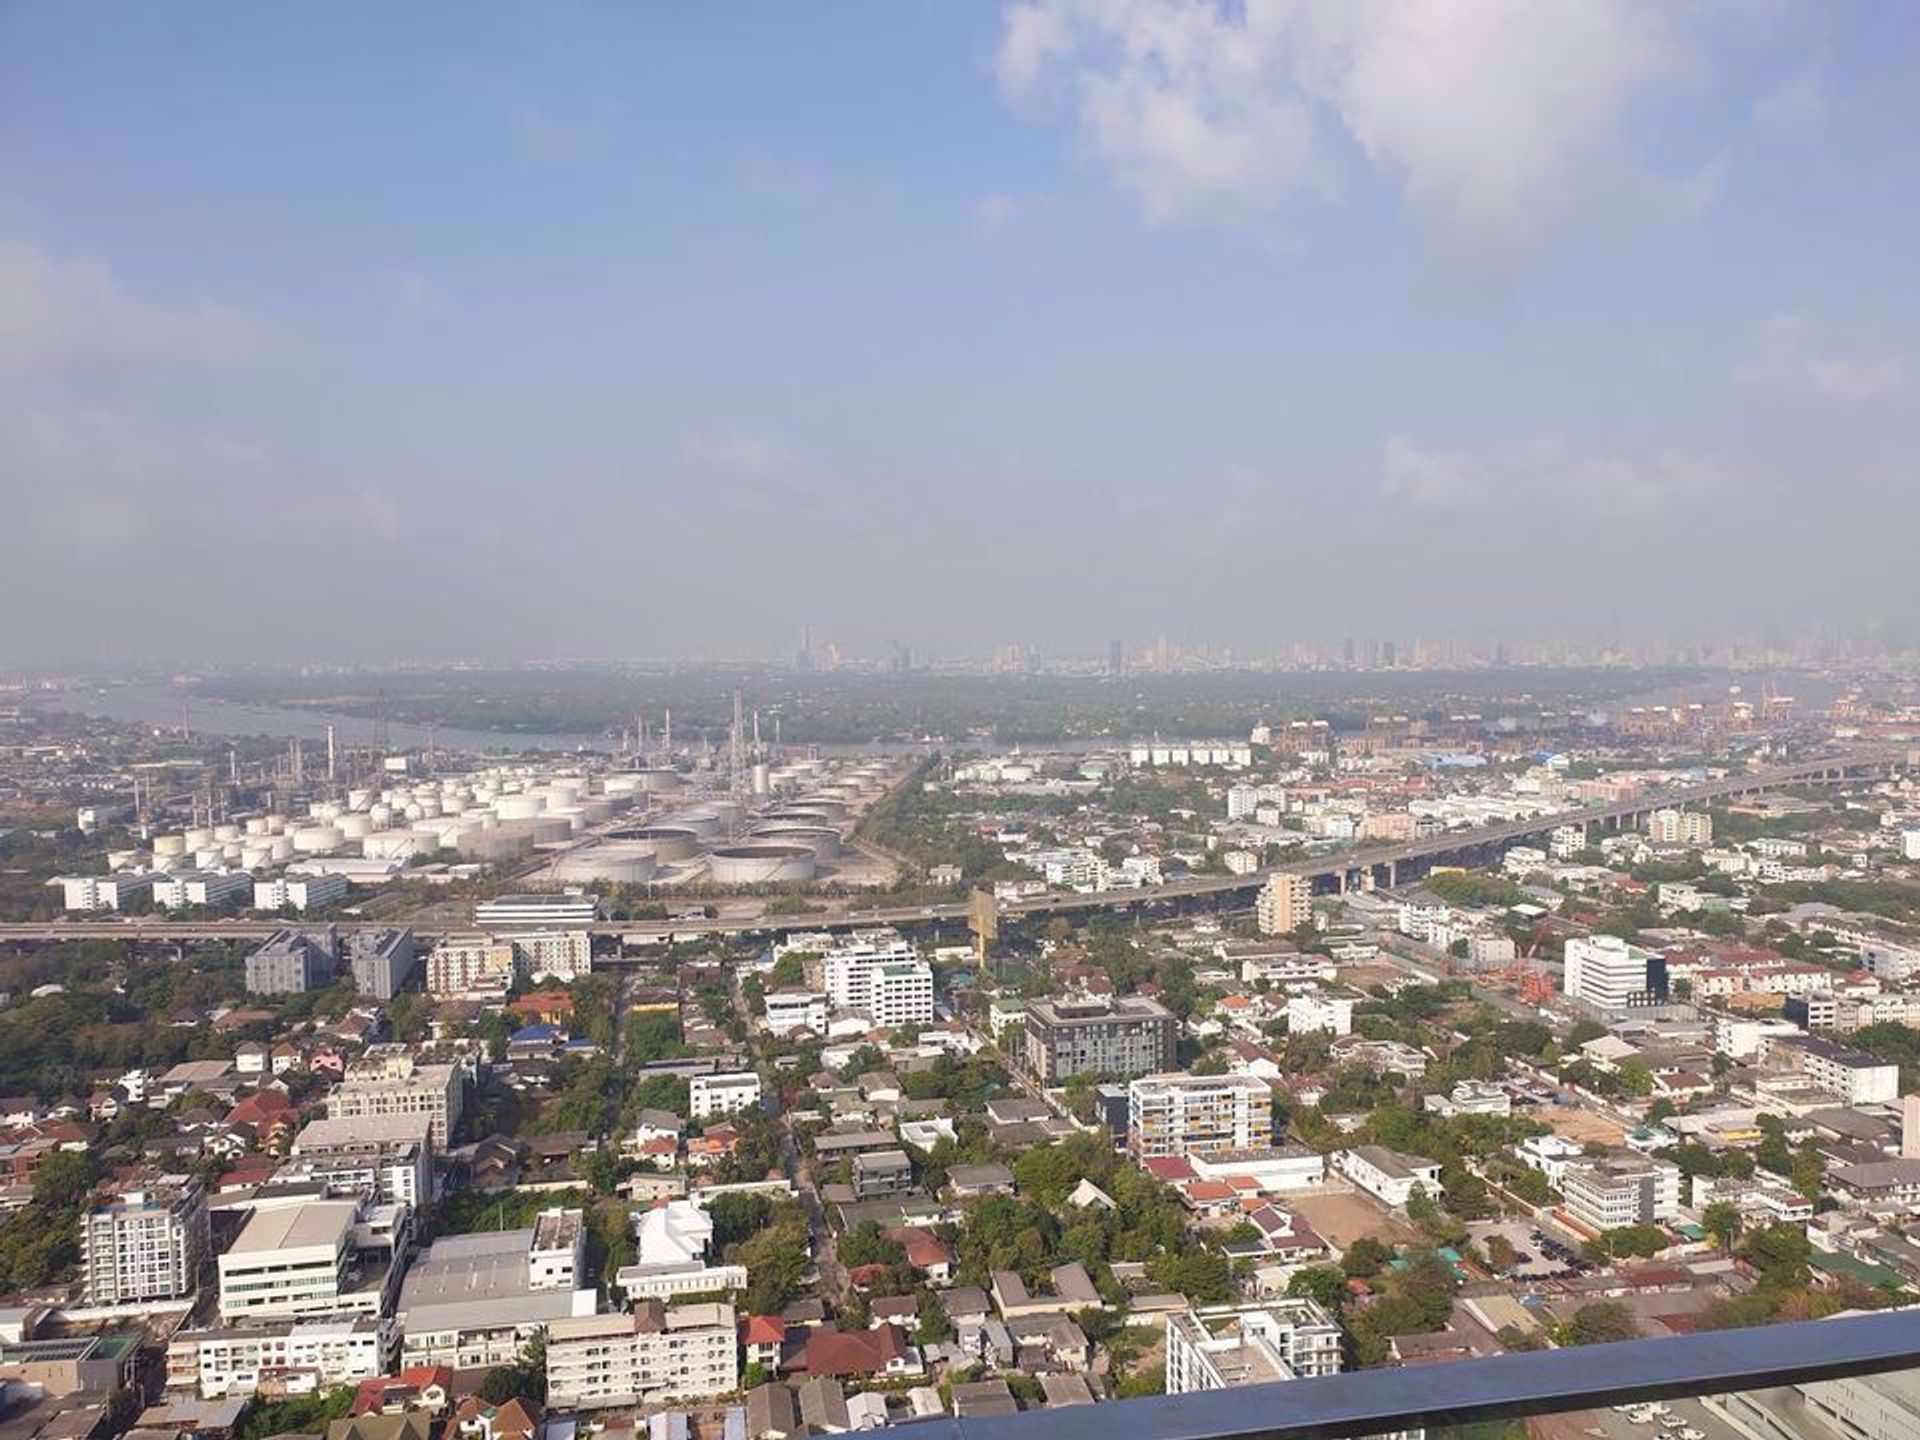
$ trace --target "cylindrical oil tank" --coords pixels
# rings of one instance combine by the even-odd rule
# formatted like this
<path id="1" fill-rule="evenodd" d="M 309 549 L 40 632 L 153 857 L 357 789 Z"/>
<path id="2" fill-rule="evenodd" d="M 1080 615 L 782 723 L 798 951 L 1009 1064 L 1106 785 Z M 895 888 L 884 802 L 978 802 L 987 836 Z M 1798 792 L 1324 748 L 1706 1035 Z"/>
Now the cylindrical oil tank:
<path id="1" fill-rule="evenodd" d="M 221 849 L 217 846 L 210 845 L 204 848 L 194 851 L 192 856 L 194 868 L 204 870 L 216 869 L 220 866 L 224 857 Z"/>
<path id="2" fill-rule="evenodd" d="M 140 858 L 140 852 L 135 849 L 120 849 L 118 850 L 109 850 L 106 857 L 109 870 L 115 872 L 135 867 Z"/>
<path id="3" fill-rule="evenodd" d="M 530 837 L 520 831 L 503 828 L 489 830 L 462 832 L 458 849 L 462 858 L 495 863 L 518 858 L 531 853 L 532 845 Z"/>
<path id="4" fill-rule="evenodd" d="M 544 797 L 532 794 L 501 795 L 493 804 L 493 810 L 501 820 L 530 819 L 542 813 L 545 808 Z"/>
<path id="5" fill-rule="evenodd" d="M 383 801 L 370 806 L 367 813 L 373 828 L 377 830 L 388 828 L 391 824 L 396 812 L 393 804 Z"/>
<path id="6" fill-rule="evenodd" d="M 647 767 L 624 773 L 634 777 L 639 789 L 651 795 L 679 790 L 683 784 L 683 777 L 670 767 Z"/>
<path id="7" fill-rule="evenodd" d="M 761 818 L 762 823 L 774 823 L 781 822 L 832 827 L 842 818 L 830 807 L 797 804 L 778 807 L 765 813 Z"/>
<path id="8" fill-rule="evenodd" d="M 250 871 L 266 867 L 272 862 L 271 846 L 266 843 L 256 841 L 242 845 L 238 863 L 241 868 Z"/>
<path id="9" fill-rule="evenodd" d="M 582 884 L 600 880 L 615 884 L 645 884 L 654 878 L 658 867 L 653 853 L 632 845 L 610 844 L 584 847 L 558 858 L 541 873 L 550 881 Z"/>
<path id="10" fill-rule="evenodd" d="M 275 836 L 286 833 L 289 827 L 288 817 L 276 814 L 266 817 L 266 833 Z"/>
<path id="11" fill-rule="evenodd" d="M 269 837 L 268 841 L 270 857 L 273 862 L 284 862 L 293 858 L 295 852 L 292 840 L 289 836 L 282 834 Z"/>
<path id="12" fill-rule="evenodd" d="M 447 840 L 446 833 L 436 828 L 424 826 L 415 826 L 407 832 L 414 838 L 415 844 L 414 853 L 423 856 L 433 855 L 445 845 Z"/>
<path id="13" fill-rule="evenodd" d="M 382 830 L 369 833 L 362 838 L 360 846 L 362 855 L 370 859 L 409 859 L 417 852 L 418 840 L 411 832 L 396 830 Z"/>
<path id="14" fill-rule="evenodd" d="M 197 850 L 205 848 L 212 843 L 214 836 L 210 827 L 194 827 L 185 831 L 182 837 L 184 849 Z"/>
<path id="15" fill-rule="evenodd" d="M 224 823 L 213 827 L 213 836 L 215 840 L 223 844 L 239 840 L 242 833 L 240 825 L 231 823 Z"/>
<path id="16" fill-rule="evenodd" d="M 335 825 L 309 825 L 294 831 L 290 838 L 295 851 L 308 854 L 323 853 L 338 848 L 345 838 L 342 831 Z"/>
<path id="17" fill-rule="evenodd" d="M 701 807 L 717 816 L 724 828 L 730 828 L 741 820 L 745 814 L 745 807 L 737 801 L 722 799 L 715 799 Z"/>
<path id="18" fill-rule="evenodd" d="M 814 851 L 803 845 L 761 842 L 718 847 L 709 853 L 708 879 L 717 884 L 762 884 L 804 882 L 813 879 L 816 869 Z"/>
<path id="19" fill-rule="evenodd" d="M 573 833 L 573 826 L 566 817 L 544 814 L 538 817 L 515 823 L 523 828 L 532 843 L 536 845 L 546 845 L 562 843 L 570 839 Z"/>
<path id="20" fill-rule="evenodd" d="M 186 852 L 187 847 L 185 837 L 178 834 L 164 834 L 155 836 L 151 843 L 151 848 L 156 859 L 178 856 Z"/>
<path id="21" fill-rule="evenodd" d="M 821 860 L 831 860 L 841 853 L 842 843 L 839 831 L 827 827 L 809 826 L 791 822 L 773 822 L 756 827 L 752 832 L 752 840 L 805 845 Z"/>
<path id="22" fill-rule="evenodd" d="M 372 802 L 373 793 L 369 787 L 355 787 L 349 789 L 347 796 L 347 809 L 358 811 L 367 809 Z"/>
<path id="23" fill-rule="evenodd" d="M 708 810 L 693 810 L 670 816 L 666 823 L 674 827 L 690 830 L 704 838 L 720 834 L 725 827 L 720 817 Z"/>
<path id="24" fill-rule="evenodd" d="M 251 836 L 263 836 L 269 833 L 268 817 L 262 816 L 256 816 L 247 819 L 244 823 L 245 833 Z"/>
<path id="25" fill-rule="evenodd" d="M 764 762 L 753 766 L 750 773 L 752 793 L 757 796 L 765 796 L 771 793 L 771 777 L 769 768 Z"/>
<path id="26" fill-rule="evenodd" d="M 309 806 L 309 821 L 323 823 L 337 819 L 344 811 L 344 807 L 336 802 L 328 801 Z"/>
<path id="27" fill-rule="evenodd" d="M 611 842 L 633 845 L 653 855 L 660 864 L 669 864 L 691 858 L 699 852 L 702 836 L 693 829 L 674 825 L 622 827 L 609 832 L 606 837 Z"/>
<path id="28" fill-rule="evenodd" d="M 335 826 L 340 832 L 344 840 L 362 839 L 374 829 L 371 818 L 367 813 L 356 812 L 343 815 L 335 822 Z"/>

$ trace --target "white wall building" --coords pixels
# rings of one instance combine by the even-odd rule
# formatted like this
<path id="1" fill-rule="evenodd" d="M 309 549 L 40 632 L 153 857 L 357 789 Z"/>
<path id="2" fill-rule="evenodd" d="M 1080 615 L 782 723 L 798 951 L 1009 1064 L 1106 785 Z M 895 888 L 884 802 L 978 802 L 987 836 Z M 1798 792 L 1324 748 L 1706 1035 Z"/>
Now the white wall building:
<path id="1" fill-rule="evenodd" d="M 1324 1033 L 1344 1035 L 1351 1033 L 1354 1000 L 1345 996 L 1331 996 L 1318 993 L 1301 993 L 1290 996 L 1286 1008 L 1289 1034 Z"/>
<path id="2" fill-rule="evenodd" d="M 1315 1301 L 1302 1298 L 1277 1300 L 1244 1307 L 1221 1307 L 1169 1313 L 1166 1321 L 1165 1394 L 1174 1395 L 1338 1374 L 1342 1365 L 1342 1330 Z"/>
<path id="3" fill-rule="evenodd" d="M 255 883 L 253 889 L 253 909 L 267 911 L 293 910 L 301 913 L 344 899 L 348 892 L 348 881 L 340 875 L 288 876 Z"/>
<path id="4" fill-rule="evenodd" d="M 728 1115 L 755 1108 L 760 1104 L 762 1092 L 759 1076 L 751 1070 L 694 1076 L 689 1083 L 689 1107 L 691 1119 L 699 1120 Z"/>
<path id="5" fill-rule="evenodd" d="M 630 1314 L 593 1315 L 556 1321 L 549 1327 L 546 1352 L 548 1404 L 561 1409 L 628 1407 L 665 1401 L 701 1399 L 729 1393 L 739 1388 L 737 1321 L 732 1305 L 712 1303 L 667 1307 L 657 1300 L 641 1300 Z"/>
<path id="6" fill-rule="evenodd" d="M 1246 1075 L 1197 1076 L 1184 1074 L 1162 1074 L 1138 1077 L 1128 1083 L 1128 1148 L 1137 1160 L 1247 1149 L 1272 1142 L 1272 1091 L 1265 1081 Z"/>
<path id="7" fill-rule="evenodd" d="M 1618 936 L 1595 935 L 1569 938 L 1565 947 L 1564 992 L 1570 997 L 1604 1010 L 1624 1009 L 1645 998 L 1648 988 L 1648 954 Z"/>
<path id="8" fill-rule="evenodd" d="M 1333 1165 L 1337 1171 L 1390 1206 L 1404 1208 L 1415 1186 L 1422 1188 L 1428 1196 L 1437 1200 L 1442 1192 L 1439 1162 L 1422 1157 L 1402 1154 L 1382 1146 L 1368 1145 L 1333 1153 Z"/>
<path id="9" fill-rule="evenodd" d="M 766 992 L 764 999 L 766 1029 L 774 1036 L 787 1036 L 803 1029 L 821 1037 L 826 1034 L 829 1014 L 828 998 L 824 993 L 802 989 L 785 989 Z"/>

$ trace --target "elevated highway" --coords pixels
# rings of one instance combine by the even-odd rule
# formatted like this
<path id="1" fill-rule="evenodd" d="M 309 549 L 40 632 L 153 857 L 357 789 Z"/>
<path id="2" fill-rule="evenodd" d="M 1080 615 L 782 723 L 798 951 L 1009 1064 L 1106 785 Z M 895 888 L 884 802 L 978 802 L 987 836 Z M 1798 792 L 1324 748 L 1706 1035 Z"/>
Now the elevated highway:
<path id="1" fill-rule="evenodd" d="M 1046 895 L 1001 903 L 999 912 L 1006 917 L 1121 910 L 1257 891 L 1272 873 L 1296 874 L 1344 890 L 1350 883 L 1397 882 L 1399 870 L 1473 856 L 1513 842 L 1543 836 L 1564 825 L 1592 827 L 1633 826 L 1651 811 L 1746 797 L 1794 785 L 1859 783 L 1906 761 L 1906 748 L 1875 747 L 1855 749 L 1688 786 L 1649 792 L 1621 802 L 1546 813 L 1492 825 L 1443 832 L 1415 840 L 1366 846 L 1290 861 L 1243 875 L 1191 877 L 1127 890 Z M 970 909 L 964 901 L 923 906 L 867 908 L 831 905 L 819 914 L 769 918 L 764 915 L 597 924 L 592 933 L 635 938 L 688 938 L 798 930 L 828 930 L 880 925 L 913 926 L 966 920 Z M 262 939 L 284 926 L 284 922 L 252 920 L 172 921 L 159 916 L 0 924 L 0 942 L 106 938 L 136 941 Z M 473 925 L 426 924 L 412 927 L 424 938 L 475 930 Z M 408 921 L 336 921 L 342 930 L 377 929 Z"/>

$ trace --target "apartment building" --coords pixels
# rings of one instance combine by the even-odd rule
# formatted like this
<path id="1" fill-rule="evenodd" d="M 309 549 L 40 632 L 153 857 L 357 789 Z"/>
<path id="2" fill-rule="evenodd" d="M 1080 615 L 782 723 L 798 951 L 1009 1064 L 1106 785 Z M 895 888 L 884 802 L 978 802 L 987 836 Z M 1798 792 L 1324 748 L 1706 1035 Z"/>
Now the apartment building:
<path id="1" fill-rule="evenodd" d="M 1249 1075 L 1196 1076 L 1177 1073 L 1140 1077 L 1129 1082 L 1126 1137 L 1129 1153 L 1137 1160 L 1248 1149 L 1272 1143 L 1272 1092 L 1265 1081 Z"/>
<path id="2" fill-rule="evenodd" d="M 444 1154 L 463 1113 L 465 1081 L 459 1068 L 450 1064 L 426 1064 L 393 1047 L 376 1047 L 348 1069 L 344 1079 L 327 1097 L 327 1118 L 346 1122 L 395 1116 L 423 1116 L 429 1123 L 432 1145 Z"/>
<path id="3" fill-rule="evenodd" d="M 1653 843 L 1662 845 L 1699 847 L 1711 843 L 1713 836 L 1712 816 L 1705 812 L 1665 808 L 1654 811 L 1647 819 L 1647 834 Z"/>
<path id="4" fill-rule="evenodd" d="M 71 912 L 118 911 L 136 897 L 147 892 L 154 884 L 155 876 L 148 872 L 121 872 L 104 876 L 62 876 L 58 881 L 62 889 L 64 910 Z"/>
<path id="5" fill-rule="evenodd" d="M 889 962 L 872 967 L 868 975 L 868 996 L 865 1005 L 853 1007 L 865 1010 L 877 1027 L 895 1029 L 910 1025 L 930 1023 L 934 1017 L 934 983 L 931 969 L 923 960 Z"/>
<path id="6" fill-rule="evenodd" d="M 426 957 L 425 982 L 428 993 L 438 998 L 498 998 L 506 995 L 516 977 L 516 955 L 513 943 L 488 936 L 448 937 L 436 943 Z"/>
<path id="7" fill-rule="evenodd" d="M 1163 1005 L 1144 997 L 1130 996 L 1107 999 L 1072 1000 L 1053 998 L 1028 1001 L 1024 1053 L 1031 1072 L 1043 1084 L 1058 1084 L 1077 1074 L 1099 1074 L 1124 1078 L 1170 1072 L 1175 1068 L 1177 1048 L 1177 1020 Z"/>
<path id="8" fill-rule="evenodd" d="M 1166 1321 L 1165 1394 L 1174 1395 L 1338 1374 L 1342 1365 L 1342 1331 L 1323 1308 L 1312 1300 L 1288 1298 L 1239 1307 L 1215 1307 L 1169 1314 Z"/>
<path id="9" fill-rule="evenodd" d="M 669 1307 L 656 1298 L 638 1301 L 630 1314 L 593 1315 L 556 1320 L 548 1329 L 546 1352 L 548 1405 L 561 1409 L 627 1407 L 666 1401 L 700 1399 L 732 1392 L 739 1387 L 737 1322 L 733 1306 L 716 1302 Z"/>
<path id="10" fill-rule="evenodd" d="M 156 877 L 152 887 L 153 901 L 156 907 L 169 910 L 198 907 L 213 907 L 243 900 L 251 894 L 254 882 L 248 871 L 183 871 Z"/>
<path id="11" fill-rule="evenodd" d="M 417 1211 L 432 1202 L 432 1124 L 425 1114 L 409 1113 L 351 1119 L 328 1118 L 311 1121 L 299 1132 L 291 1148 L 292 1159 L 277 1175 L 275 1180 L 319 1183 L 335 1194 L 365 1194 L 382 1203 L 402 1203 Z"/>
<path id="12" fill-rule="evenodd" d="M 750 1070 L 693 1076 L 689 1083 L 689 1109 L 691 1118 L 699 1120 L 728 1115 L 755 1108 L 761 1103 L 762 1089 L 758 1075 Z"/>
<path id="13" fill-rule="evenodd" d="M 345 941 L 347 964 L 359 993 L 383 1001 L 393 999 L 412 977 L 418 961 L 413 933 L 407 929 L 349 932 Z"/>
<path id="14" fill-rule="evenodd" d="M 177 1333 L 167 1346 L 167 1388 L 190 1391 L 209 1401 L 268 1392 L 278 1395 L 305 1395 L 388 1375 L 393 1342 L 389 1323 L 374 1316 L 361 1315 L 315 1320 L 268 1322 Z"/>
<path id="15" fill-rule="evenodd" d="M 1839 1097 L 1847 1105 L 1897 1104 L 1900 1096 L 1899 1065 L 1879 1057 L 1814 1035 L 1776 1035 L 1764 1040 L 1760 1058 L 1769 1068 L 1798 1070 L 1810 1083 Z"/>
<path id="16" fill-rule="evenodd" d="M 829 1007 L 827 994 L 803 989 L 784 989 L 765 993 L 764 1000 L 766 1029 L 774 1036 L 787 1036 L 803 1029 L 823 1037 L 827 1031 Z"/>
<path id="17" fill-rule="evenodd" d="M 1302 992 L 1289 997 L 1286 1009 L 1289 1034 L 1326 1033 L 1341 1036 L 1351 1034 L 1354 1000 L 1345 996 L 1331 996 L 1316 992 Z"/>
<path id="18" fill-rule="evenodd" d="M 592 944 L 590 932 L 583 928 L 515 933 L 511 938 L 515 964 L 519 973 L 537 982 L 552 980 L 565 984 L 592 973 Z"/>
<path id="19" fill-rule="evenodd" d="M 341 875 L 328 874 L 305 876 L 285 876 L 266 881 L 256 881 L 253 888 L 253 908 L 262 911 L 280 911 L 289 909 L 302 913 L 343 900 L 348 894 L 348 881 Z"/>
<path id="20" fill-rule="evenodd" d="M 933 1017 L 933 980 L 930 968 L 921 960 L 911 943 L 891 928 L 856 932 L 849 940 L 813 936 L 824 943 L 819 953 L 822 982 L 833 1010 L 862 1010 L 879 1026 L 890 1028 L 929 1022 Z M 796 937 L 783 949 L 792 950 L 803 937 Z"/>
<path id="21" fill-rule="evenodd" d="M 101 1194 L 90 1206 L 82 1222 L 83 1291 L 87 1304 L 103 1306 L 177 1300 L 193 1295 L 209 1250 L 209 1223 L 205 1191 L 199 1180 L 189 1177 L 169 1177 L 149 1187 Z"/>
<path id="22" fill-rule="evenodd" d="M 1312 920 L 1311 883 L 1306 877 L 1287 873 L 1272 874 L 1258 893 L 1256 901 L 1256 921 L 1261 934 L 1290 934 Z"/>
<path id="23" fill-rule="evenodd" d="M 245 963 L 245 981 L 247 992 L 257 995 L 299 994 L 320 988 L 332 982 L 339 970 L 338 936 L 332 929 L 313 931 L 286 929 L 277 932 L 247 956 Z"/>
<path id="24" fill-rule="evenodd" d="M 1681 1173 L 1677 1166 L 1663 1160 L 1639 1156 L 1611 1156 L 1566 1166 L 1559 1179 L 1569 1216 L 1597 1232 L 1632 1225 L 1655 1224 L 1672 1219 L 1679 1211 Z"/>

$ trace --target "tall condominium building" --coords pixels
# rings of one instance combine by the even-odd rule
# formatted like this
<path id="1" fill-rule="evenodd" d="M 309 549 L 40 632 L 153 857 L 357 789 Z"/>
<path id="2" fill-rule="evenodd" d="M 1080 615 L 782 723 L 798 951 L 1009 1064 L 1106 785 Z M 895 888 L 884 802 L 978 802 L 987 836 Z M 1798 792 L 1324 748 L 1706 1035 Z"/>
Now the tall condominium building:
<path id="1" fill-rule="evenodd" d="M 592 937 L 586 929 L 575 929 L 514 933 L 511 937 L 515 963 L 519 973 L 537 982 L 549 979 L 567 983 L 592 972 Z"/>
<path id="2" fill-rule="evenodd" d="M 245 962 L 246 989 L 252 994 L 267 995 L 304 993 L 329 984 L 338 975 L 338 935 L 330 928 L 323 931 L 280 930 L 249 955 Z"/>
<path id="3" fill-rule="evenodd" d="M 464 1078 L 459 1068 L 450 1064 L 425 1064 L 395 1047 L 375 1047 L 349 1069 L 342 1082 L 327 1096 L 327 1118 L 344 1121 L 393 1116 L 422 1116 L 429 1122 L 433 1146 L 444 1154 L 463 1114 Z"/>
<path id="4" fill-rule="evenodd" d="M 934 984 L 931 970 L 927 963 L 918 959 L 910 961 L 890 961 L 867 969 L 867 996 L 864 1005 L 853 1007 L 866 1010 L 876 1026 L 891 1029 L 930 1022 L 934 1016 Z"/>
<path id="5" fill-rule="evenodd" d="M 81 1229 L 85 1297 L 89 1305 L 115 1305 L 179 1299 L 192 1294 L 209 1248 L 209 1225 L 205 1191 L 198 1180 L 188 1177 L 168 1177 L 147 1188 L 100 1195 L 89 1208 Z"/>
<path id="6" fill-rule="evenodd" d="M 1342 1365 L 1342 1334 L 1340 1328 L 1315 1301 L 1302 1298 L 1269 1301 L 1244 1307 L 1219 1307 L 1168 1315 L 1166 1326 L 1165 1393 L 1174 1395 L 1338 1374 Z"/>
<path id="7" fill-rule="evenodd" d="M 1136 1078 L 1128 1084 L 1127 1146 L 1137 1160 L 1253 1148 L 1272 1143 L 1272 1093 L 1266 1082 L 1254 1076 L 1163 1074 Z"/>
<path id="8" fill-rule="evenodd" d="M 1655 811 L 1648 817 L 1647 830 L 1650 839 L 1656 844 L 1702 846 L 1711 843 L 1713 835 L 1712 816 L 1706 812 L 1664 808 Z"/>
<path id="9" fill-rule="evenodd" d="M 380 1000 L 393 999 L 411 978 L 418 962 L 413 933 L 406 929 L 385 929 L 376 931 L 351 932 L 346 938 L 346 959 L 357 989 L 361 994 Z"/>
<path id="10" fill-rule="evenodd" d="M 1614 935 L 1594 935 L 1568 939 L 1565 948 L 1564 992 L 1570 997 L 1603 1010 L 1621 1010 L 1637 1004 L 1645 1004 L 1665 993 L 1664 960 Z"/>
<path id="11" fill-rule="evenodd" d="M 1131 996 L 1112 999 L 1071 1000 L 1050 998 L 1027 1002 L 1025 1053 L 1030 1072 L 1043 1084 L 1058 1084 L 1077 1074 L 1096 1074 L 1122 1078 L 1173 1071 L 1177 1046 L 1177 1021 L 1169 1010 L 1148 998 Z"/>
<path id="12" fill-rule="evenodd" d="M 835 1009 L 869 1008 L 873 973 L 881 965 L 915 962 L 920 958 L 912 943 L 891 927 L 859 931 L 845 938 L 828 935 L 790 937 L 780 952 L 807 951 L 818 953 L 823 985 Z"/>
<path id="13" fill-rule="evenodd" d="M 733 1307 L 719 1302 L 668 1307 L 659 1299 L 642 1299 L 629 1314 L 594 1315 L 554 1320 L 548 1329 L 546 1353 L 548 1404 L 563 1409 L 630 1407 L 661 1401 L 698 1399 L 729 1393 L 739 1386 L 737 1321 Z"/>
<path id="14" fill-rule="evenodd" d="M 1311 921 L 1311 883 L 1306 877 L 1287 873 L 1275 873 L 1269 877 L 1259 893 L 1256 902 L 1256 921 L 1261 932 L 1267 934 L 1283 934 L 1292 932 Z"/>
<path id="15" fill-rule="evenodd" d="M 442 998 L 472 998 L 504 996 L 511 987 L 516 975 L 515 946 L 509 941 L 477 935 L 445 938 L 436 943 L 426 958 L 426 988 L 431 995 Z"/>
<path id="16" fill-rule="evenodd" d="M 1594 1230 L 1606 1230 L 1634 1225 L 1653 1224 L 1673 1218 L 1678 1212 L 1680 1201 L 1680 1173 L 1678 1167 L 1666 1161 L 1642 1156 L 1614 1156 L 1566 1166 L 1559 1180 L 1569 1215 Z"/>

